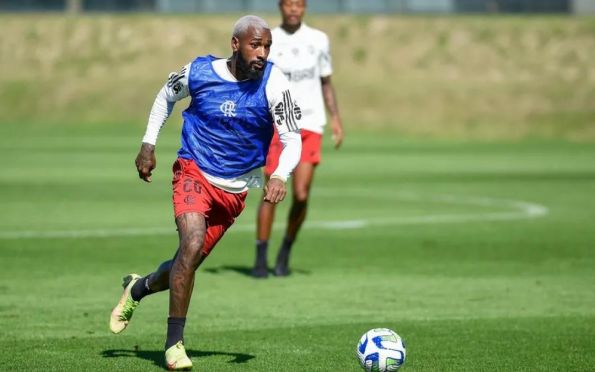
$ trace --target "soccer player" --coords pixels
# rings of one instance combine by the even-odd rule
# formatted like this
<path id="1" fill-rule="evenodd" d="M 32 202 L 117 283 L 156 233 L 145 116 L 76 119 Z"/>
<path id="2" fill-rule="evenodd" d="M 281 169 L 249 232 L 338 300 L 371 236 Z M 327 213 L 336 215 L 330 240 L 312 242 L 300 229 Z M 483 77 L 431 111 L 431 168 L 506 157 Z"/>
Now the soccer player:
<path id="1" fill-rule="evenodd" d="M 135 162 L 140 178 L 149 183 L 156 163 L 154 150 L 158 134 L 173 108 L 175 102 L 191 96 L 190 106 L 182 113 L 184 121 L 178 158 L 173 165 L 173 203 L 180 244 L 173 259 L 162 263 L 156 271 L 143 277 L 132 273 L 123 279 L 124 292 L 110 316 L 110 330 L 118 334 L 125 329 L 142 298 L 153 293 L 169 289 L 169 313 L 165 355 L 167 368 L 173 370 L 188 369 L 193 366 L 185 351 L 183 332 L 195 279 L 195 272 L 244 208 L 248 188 L 262 186 L 261 168 L 264 164 L 269 146 L 275 129 L 284 145 L 278 166 L 264 186 L 264 198 L 270 203 L 275 204 L 283 200 L 286 194 L 285 182 L 300 158 L 301 142 L 298 123 L 301 114 L 290 93 L 288 80 L 280 70 L 267 60 L 272 42 L 271 32 L 265 21 L 255 16 L 244 16 L 235 23 L 231 40 L 232 56 L 226 59 L 209 56 L 198 57 L 179 72 L 172 74 L 155 99 L 140 150 Z"/>
<path id="2" fill-rule="evenodd" d="M 270 58 L 289 78 L 292 92 L 299 103 L 303 113 L 301 134 L 303 147 L 300 161 L 292 176 L 293 196 L 284 238 L 277 256 L 274 274 L 278 276 L 285 276 L 289 274 L 289 259 L 292 246 L 305 219 L 308 205 L 309 194 L 316 166 L 320 161 L 321 146 L 323 130 L 326 123 L 325 106 L 329 113 L 335 149 L 340 147 L 343 140 L 343 128 L 331 79 L 332 69 L 328 37 L 322 32 L 303 23 L 307 0 L 280 0 L 279 7 L 283 23 L 272 31 L 274 43 L 271 50 Z M 256 259 L 252 273 L 255 278 L 266 278 L 268 274 L 267 255 L 268 245 L 275 213 L 275 204 L 263 199 L 258 209 L 257 224 Z M 278 139 L 274 137 L 266 162 L 265 175 L 268 179 L 273 176 L 277 166 L 282 146 Z"/>

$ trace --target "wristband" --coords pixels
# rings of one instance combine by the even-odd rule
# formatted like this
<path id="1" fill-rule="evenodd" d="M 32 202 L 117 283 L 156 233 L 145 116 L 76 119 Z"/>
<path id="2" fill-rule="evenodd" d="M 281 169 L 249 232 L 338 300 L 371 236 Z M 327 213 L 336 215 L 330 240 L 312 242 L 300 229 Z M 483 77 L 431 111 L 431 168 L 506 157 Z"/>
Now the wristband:
<path id="1" fill-rule="evenodd" d="M 278 179 L 282 181 L 284 183 L 288 182 L 287 181 L 287 179 L 279 175 L 276 175 L 274 174 L 270 176 L 270 179 Z"/>

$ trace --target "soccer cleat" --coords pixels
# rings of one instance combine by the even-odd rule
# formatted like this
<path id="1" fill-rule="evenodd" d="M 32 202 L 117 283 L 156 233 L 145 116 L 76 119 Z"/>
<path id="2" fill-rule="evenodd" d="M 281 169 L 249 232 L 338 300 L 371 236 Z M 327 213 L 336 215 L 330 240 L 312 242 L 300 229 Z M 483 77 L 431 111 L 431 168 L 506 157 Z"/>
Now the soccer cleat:
<path id="1" fill-rule="evenodd" d="M 139 304 L 139 301 L 134 301 L 131 296 L 131 288 L 141 277 L 136 274 L 130 274 L 123 278 L 123 283 L 122 285 L 124 289 L 123 293 L 118 303 L 111 313 L 110 320 L 110 330 L 116 334 L 121 333 L 127 326 L 132 316 L 134 311 Z"/>
<path id="2" fill-rule="evenodd" d="M 289 261 L 289 251 L 284 249 L 281 249 L 278 254 L 275 268 L 274 269 L 274 275 L 278 277 L 290 276 Z"/>
<path id="3" fill-rule="evenodd" d="M 274 271 L 274 275 L 278 277 L 290 276 L 290 271 L 288 267 L 284 265 L 279 265 L 275 267 Z"/>
<path id="4" fill-rule="evenodd" d="M 265 241 L 257 241 L 256 252 L 256 258 L 254 267 L 251 272 L 251 275 L 255 278 L 259 279 L 263 279 L 268 277 L 269 273 L 267 262 L 267 257 L 268 243 Z"/>
<path id="5" fill-rule="evenodd" d="M 263 267 L 262 265 L 258 265 L 253 268 L 251 273 L 253 277 L 259 279 L 263 279 L 267 278 L 269 274 L 268 269 L 265 264 Z"/>
<path id="6" fill-rule="evenodd" d="M 193 365 L 190 359 L 187 355 L 182 341 L 178 341 L 177 343 L 169 348 L 165 352 L 165 358 L 168 371 L 169 370 L 191 370 Z"/>

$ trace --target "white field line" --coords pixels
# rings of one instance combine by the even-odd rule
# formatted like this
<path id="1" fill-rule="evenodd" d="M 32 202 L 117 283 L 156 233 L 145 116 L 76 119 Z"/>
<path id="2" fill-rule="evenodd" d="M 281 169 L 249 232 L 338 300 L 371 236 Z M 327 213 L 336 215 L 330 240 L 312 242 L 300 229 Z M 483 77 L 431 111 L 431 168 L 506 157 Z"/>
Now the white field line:
<path id="1" fill-rule="evenodd" d="M 448 204 L 473 206 L 487 208 L 504 208 L 508 211 L 449 214 L 433 214 L 429 215 L 341 220 L 306 221 L 304 228 L 309 229 L 332 230 L 360 229 L 365 227 L 403 225 L 437 224 L 446 223 L 464 223 L 486 221 L 502 221 L 543 217 L 549 213 L 548 208 L 542 205 L 525 201 L 483 197 L 448 195 L 426 195 L 411 193 L 400 193 L 394 194 L 379 192 L 375 194 L 369 194 L 369 190 L 361 189 L 347 189 L 338 193 L 327 190 L 315 192 L 322 197 L 342 197 L 349 196 L 364 197 L 368 199 L 377 199 L 381 202 L 386 203 L 387 199 L 396 200 L 430 202 Z M 175 234 L 175 227 L 166 227 L 111 228 L 95 229 L 35 231 L 0 231 L 0 239 L 55 238 L 75 238 L 128 236 L 155 235 L 164 235 Z M 239 224 L 233 226 L 227 233 L 242 232 L 253 232 L 255 228 L 254 224 Z M 274 229 L 280 229 L 285 227 L 277 224 Z"/>

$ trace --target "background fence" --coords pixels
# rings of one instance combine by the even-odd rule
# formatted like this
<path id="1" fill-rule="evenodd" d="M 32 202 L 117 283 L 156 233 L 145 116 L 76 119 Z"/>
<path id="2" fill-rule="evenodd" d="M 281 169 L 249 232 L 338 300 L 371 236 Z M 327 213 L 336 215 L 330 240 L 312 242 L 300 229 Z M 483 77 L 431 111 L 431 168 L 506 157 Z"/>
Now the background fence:
<path id="1" fill-rule="evenodd" d="M 595 13 L 595 0 L 368 0 L 364 1 L 356 0 L 308 0 L 309 13 L 436 13 L 440 14 L 459 13 L 572 13 L 580 14 Z M 22 12 L 31 11 L 112 12 L 155 12 L 174 13 L 189 12 L 212 13 L 241 12 L 275 12 L 277 0 L 120 0 L 0 0 L 0 11 L 18 11 Z"/>

